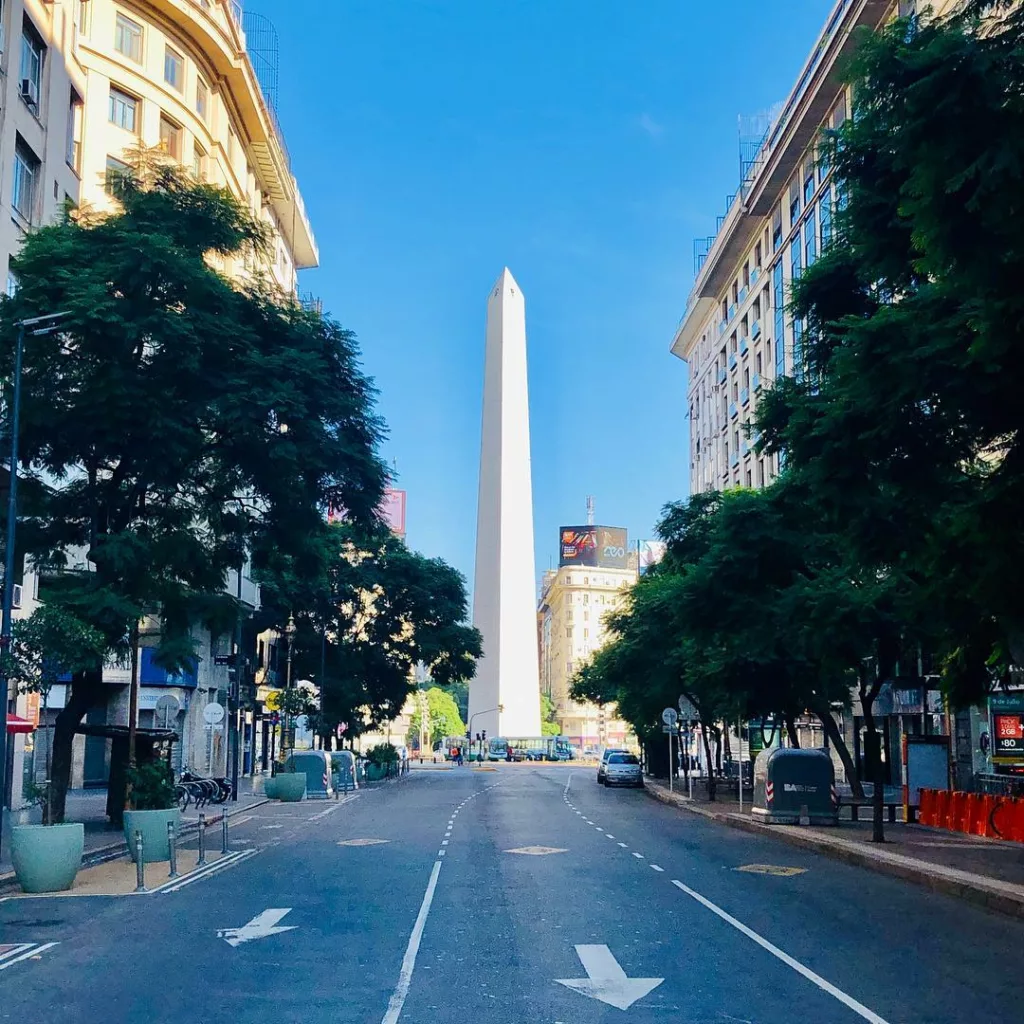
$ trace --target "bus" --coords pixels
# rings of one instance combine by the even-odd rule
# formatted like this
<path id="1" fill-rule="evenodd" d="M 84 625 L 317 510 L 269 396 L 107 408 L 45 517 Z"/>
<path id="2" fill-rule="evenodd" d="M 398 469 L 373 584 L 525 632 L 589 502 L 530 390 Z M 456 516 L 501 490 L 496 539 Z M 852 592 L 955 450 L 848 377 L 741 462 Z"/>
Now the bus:
<path id="1" fill-rule="evenodd" d="M 537 737 L 496 737 L 489 739 L 486 757 L 488 761 L 507 761 L 511 750 L 512 760 L 519 761 L 527 760 L 536 761 L 567 761 L 573 759 L 573 751 L 567 737 L 560 735 Z"/>

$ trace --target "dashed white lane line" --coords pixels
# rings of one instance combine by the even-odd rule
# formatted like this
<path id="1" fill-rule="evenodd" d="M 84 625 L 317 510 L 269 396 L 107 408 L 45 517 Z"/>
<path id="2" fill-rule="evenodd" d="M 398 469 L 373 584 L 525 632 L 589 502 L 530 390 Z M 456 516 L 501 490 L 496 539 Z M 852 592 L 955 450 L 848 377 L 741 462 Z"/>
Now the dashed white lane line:
<path id="1" fill-rule="evenodd" d="M 888 1024 L 884 1019 L 767 940 L 703 896 L 677 879 L 673 879 L 672 884 L 801 975 L 848 1007 L 862 1018 L 874 1024 Z"/>
<path id="2" fill-rule="evenodd" d="M 622 848 L 624 849 L 628 849 L 628 845 L 626 843 L 622 842 L 618 842 L 617 845 Z"/>
<path id="3" fill-rule="evenodd" d="M 651 869 L 655 871 L 660 873 L 664 871 L 663 868 L 655 864 L 650 864 Z"/>
<path id="4" fill-rule="evenodd" d="M 608 838 L 614 840 L 615 836 L 610 833 L 605 833 L 607 837 Z"/>
<path id="5" fill-rule="evenodd" d="M 644 859 L 642 854 L 635 852 L 634 851 L 632 855 L 636 858 L 640 859 Z"/>

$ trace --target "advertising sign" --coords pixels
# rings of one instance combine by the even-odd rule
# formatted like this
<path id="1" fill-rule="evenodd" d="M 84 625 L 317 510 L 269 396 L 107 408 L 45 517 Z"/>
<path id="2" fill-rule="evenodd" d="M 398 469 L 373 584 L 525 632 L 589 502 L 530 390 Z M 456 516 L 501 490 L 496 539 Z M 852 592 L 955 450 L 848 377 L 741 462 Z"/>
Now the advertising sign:
<path id="1" fill-rule="evenodd" d="M 643 540 L 638 542 L 639 573 L 643 574 L 651 567 L 661 561 L 664 556 L 666 548 L 665 543 L 657 540 Z"/>
<path id="2" fill-rule="evenodd" d="M 597 528 L 593 526 L 569 526 L 560 528 L 560 566 L 570 565 L 591 566 L 597 566 Z"/>
<path id="3" fill-rule="evenodd" d="M 992 760 L 996 763 L 1024 763 L 1024 693 L 992 694 L 989 699 L 992 737 Z"/>
<path id="4" fill-rule="evenodd" d="M 597 527 L 598 536 L 597 551 L 597 565 L 601 567 L 618 568 L 626 568 L 628 563 L 628 542 L 626 528 Z"/>

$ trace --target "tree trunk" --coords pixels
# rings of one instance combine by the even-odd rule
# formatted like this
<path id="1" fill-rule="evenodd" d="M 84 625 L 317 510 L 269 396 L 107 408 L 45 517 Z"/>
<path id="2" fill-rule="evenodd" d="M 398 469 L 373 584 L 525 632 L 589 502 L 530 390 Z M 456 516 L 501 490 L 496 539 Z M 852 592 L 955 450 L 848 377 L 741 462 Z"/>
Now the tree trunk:
<path id="1" fill-rule="evenodd" d="M 793 748 L 799 749 L 800 745 L 799 738 L 792 715 L 787 714 L 784 717 L 785 724 L 790 743 Z"/>
<path id="2" fill-rule="evenodd" d="M 713 803 L 716 799 L 716 789 L 714 765 L 712 758 L 709 733 L 709 729 L 706 723 L 702 719 L 701 724 L 701 732 L 708 772 L 708 781 L 707 785 L 708 793 L 708 800 Z"/>
<path id="3" fill-rule="evenodd" d="M 55 824 L 64 822 L 67 791 L 70 785 L 75 731 L 87 712 L 102 696 L 101 670 L 78 676 L 70 687 L 70 692 L 64 708 L 56 716 L 52 738 L 51 791 L 51 821 Z"/>
<path id="4" fill-rule="evenodd" d="M 881 751 L 881 739 L 875 723 L 872 706 L 879 688 L 874 684 L 868 686 L 862 672 L 859 693 L 865 719 L 865 756 L 867 772 L 873 783 L 873 827 L 872 842 L 884 843 L 884 790 Z"/>
<path id="5" fill-rule="evenodd" d="M 832 745 L 836 748 L 843 766 L 854 797 L 858 799 L 864 799 L 864 789 L 855 762 L 833 716 L 829 710 L 815 707 L 813 710 L 821 722 L 825 733 Z"/>

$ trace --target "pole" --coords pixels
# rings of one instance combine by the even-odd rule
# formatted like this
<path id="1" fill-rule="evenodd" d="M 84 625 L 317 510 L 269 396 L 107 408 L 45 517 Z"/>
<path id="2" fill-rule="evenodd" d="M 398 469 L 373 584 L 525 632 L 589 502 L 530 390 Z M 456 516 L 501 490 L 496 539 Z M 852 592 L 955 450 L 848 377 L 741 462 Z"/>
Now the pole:
<path id="1" fill-rule="evenodd" d="M 673 732 L 671 727 L 668 733 L 668 765 L 670 792 L 674 791 L 673 755 Z"/>
<path id="2" fill-rule="evenodd" d="M 176 838 L 174 822 L 168 820 L 167 827 L 167 831 L 169 858 L 169 878 L 171 879 L 179 877 L 179 873 L 177 870 L 177 859 Z"/>
<path id="3" fill-rule="evenodd" d="M 742 738 L 741 727 L 742 729 L 741 719 L 737 720 L 737 747 L 738 779 L 739 811 L 742 815 L 743 809 L 743 795 L 742 791 L 743 787 L 742 770 Z"/>
<path id="4" fill-rule="evenodd" d="M 139 647 L 140 637 L 137 619 L 133 625 L 130 636 L 131 648 L 131 667 L 129 693 L 128 730 L 128 764 L 130 768 L 134 768 L 136 764 L 136 739 L 138 712 L 139 688 Z M 130 781 L 129 791 L 126 795 L 130 796 Z"/>
<path id="5" fill-rule="evenodd" d="M 198 816 L 198 852 L 197 867 L 202 866 L 206 864 L 205 838 L 206 826 L 205 814 L 201 812 Z"/>
<path id="6" fill-rule="evenodd" d="M 3 818 L 6 810 L 7 774 L 7 724 L 9 689 L 6 657 L 11 647 L 14 573 L 14 551 L 16 536 L 18 437 L 20 409 L 21 378 L 25 325 L 24 321 L 18 325 L 12 381 L 13 391 L 10 424 L 10 449 L 8 465 L 9 484 L 2 606 L 2 626 L 0 630 L 0 838 L 3 831 Z"/>
<path id="7" fill-rule="evenodd" d="M 237 569 L 236 606 L 236 617 L 234 641 L 234 656 L 233 660 L 234 676 L 229 689 L 229 705 L 231 729 L 229 744 L 231 763 L 232 801 L 237 803 L 239 776 L 240 685 L 242 668 L 242 616 L 241 609 L 243 561 Z"/>
<path id="8" fill-rule="evenodd" d="M 145 874 L 144 843 L 141 831 L 135 830 L 135 847 L 136 859 L 137 881 L 136 893 L 143 893 L 147 891 L 145 884 Z"/>
<path id="9" fill-rule="evenodd" d="M 290 613 L 286 629 L 287 648 L 286 663 L 286 691 L 290 691 L 292 684 L 292 670 L 293 640 L 295 627 L 293 615 Z M 283 719 L 281 750 L 282 756 L 286 748 L 285 743 L 286 738 L 290 741 L 289 745 L 293 747 L 293 740 L 291 740 L 291 715 L 286 712 Z"/>

